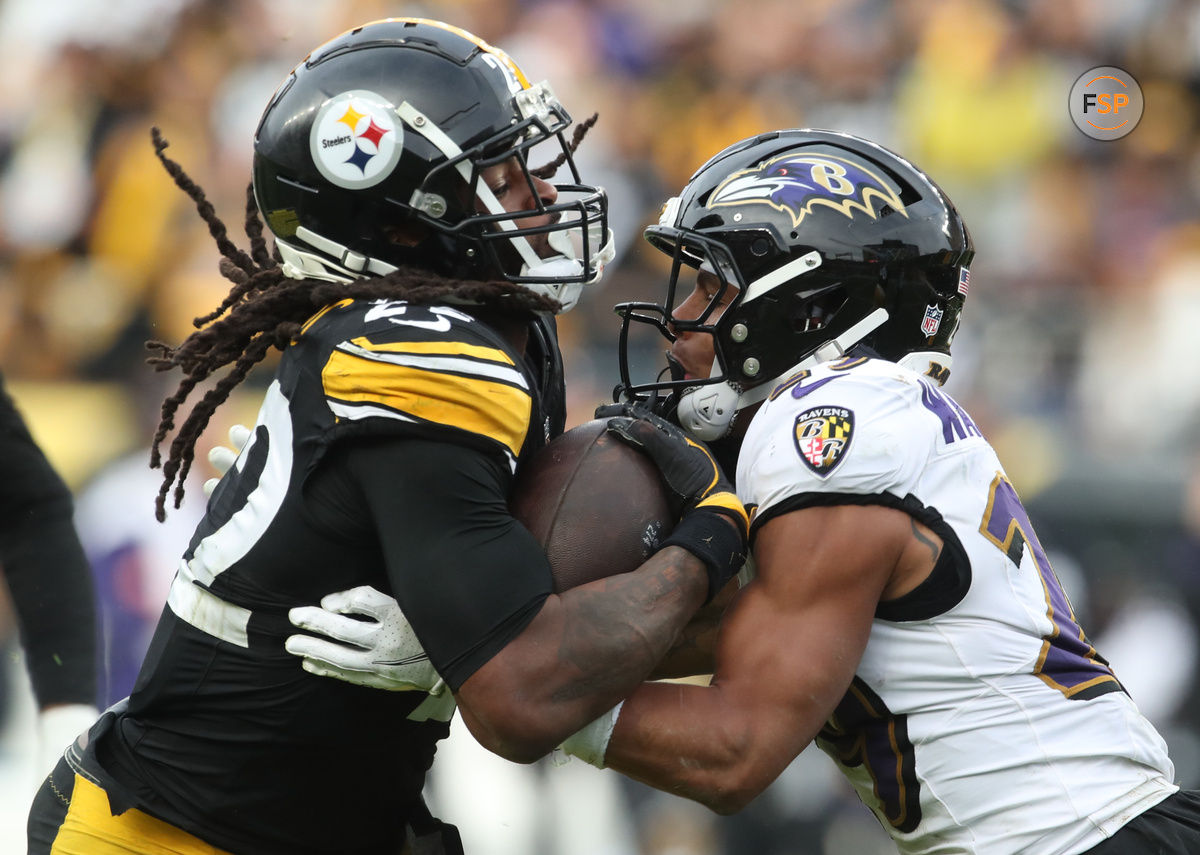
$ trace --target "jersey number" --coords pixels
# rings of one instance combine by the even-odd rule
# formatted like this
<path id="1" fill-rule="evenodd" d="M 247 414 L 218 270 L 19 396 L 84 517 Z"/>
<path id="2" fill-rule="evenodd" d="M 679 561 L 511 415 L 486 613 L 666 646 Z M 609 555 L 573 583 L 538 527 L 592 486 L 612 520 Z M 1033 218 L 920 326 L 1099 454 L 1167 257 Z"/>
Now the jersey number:
<path id="1" fill-rule="evenodd" d="M 1042 648 L 1034 672 L 1043 681 L 1069 698 L 1083 700 L 1123 689 L 1104 660 L 1091 645 L 1077 621 L 1071 605 L 1052 568 L 1013 486 L 1003 474 L 998 472 L 991 484 L 988 503 L 979 529 L 981 534 L 1007 555 L 1014 565 L 1020 566 L 1024 552 L 1028 546 L 1041 582 L 1047 607 L 1046 614 L 1053 626 L 1052 632 L 1043 638 Z"/>
<path id="2" fill-rule="evenodd" d="M 1033 674 L 1071 700 L 1087 700 L 1110 692 L 1124 691 L 1109 667 L 1088 641 L 1038 539 L 1013 486 L 1004 475 L 998 472 L 990 487 L 989 498 L 979 529 L 982 535 L 1007 555 L 1012 563 L 1019 567 L 1028 548 L 1038 573 L 1053 630 L 1045 638 Z M 907 716 L 893 714 L 873 691 L 857 677 L 819 736 L 826 748 L 843 765 L 850 768 L 862 766 L 871 777 L 880 812 L 894 828 L 902 832 L 912 831 L 920 822 L 919 784 L 915 772 L 915 752 L 907 733 Z"/>

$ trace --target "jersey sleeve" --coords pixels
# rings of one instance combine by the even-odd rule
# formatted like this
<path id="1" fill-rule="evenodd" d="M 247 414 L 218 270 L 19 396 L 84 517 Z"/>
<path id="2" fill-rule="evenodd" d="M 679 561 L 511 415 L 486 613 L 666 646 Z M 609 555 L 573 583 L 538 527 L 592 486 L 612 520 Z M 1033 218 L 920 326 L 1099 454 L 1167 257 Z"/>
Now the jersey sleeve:
<path id="1" fill-rule="evenodd" d="M 527 372 L 509 347 L 475 319 L 450 307 L 410 306 L 400 303 L 381 303 L 370 306 L 352 335 L 333 338 L 319 375 L 326 405 L 335 418 L 336 429 L 361 433 L 400 433 L 422 435 L 482 446 L 499 453 L 514 467 L 535 418 L 535 392 Z"/>
<path id="2" fill-rule="evenodd" d="M 415 440 L 358 443 L 345 454 L 364 493 L 378 533 L 393 593 L 442 678 L 456 691 L 466 679 L 520 633 L 536 615 L 552 589 L 548 559 L 531 534 L 509 514 L 506 498 L 507 475 L 494 457 L 452 443 Z"/>
<path id="3" fill-rule="evenodd" d="M 91 573 L 72 520 L 73 502 L 68 488 L 36 444 L 11 398 L 0 383 L 0 562 L 12 599 L 35 696 L 40 707 L 64 703 L 95 704 L 95 607 Z"/>
<path id="4" fill-rule="evenodd" d="M 811 504 L 869 502 L 886 495 L 901 499 L 914 490 L 929 451 L 929 421 L 919 408 L 920 392 L 890 378 L 831 374 L 828 382 L 814 382 L 807 389 L 802 383 L 769 402 L 756 416 L 739 458 L 738 487 L 744 502 L 754 509 L 756 527 L 780 512 Z"/>

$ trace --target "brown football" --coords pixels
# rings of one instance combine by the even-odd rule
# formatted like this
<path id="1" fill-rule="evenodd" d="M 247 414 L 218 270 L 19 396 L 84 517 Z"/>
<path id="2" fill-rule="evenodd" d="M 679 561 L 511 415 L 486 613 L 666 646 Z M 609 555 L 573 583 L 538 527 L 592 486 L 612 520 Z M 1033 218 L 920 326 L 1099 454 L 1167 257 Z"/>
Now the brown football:
<path id="1" fill-rule="evenodd" d="M 598 579 L 634 570 L 656 551 L 674 523 L 657 468 L 649 458 L 607 432 L 605 419 L 583 423 L 556 438 L 519 467 L 510 504 L 513 515 L 527 527 L 544 548 L 550 561 L 555 593 Z"/>

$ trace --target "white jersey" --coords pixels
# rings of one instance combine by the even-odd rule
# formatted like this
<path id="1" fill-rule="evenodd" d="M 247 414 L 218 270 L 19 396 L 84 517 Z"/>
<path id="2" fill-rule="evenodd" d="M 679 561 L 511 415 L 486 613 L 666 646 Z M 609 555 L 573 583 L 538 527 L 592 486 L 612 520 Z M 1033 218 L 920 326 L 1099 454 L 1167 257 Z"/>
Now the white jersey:
<path id="1" fill-rule="evenodd" d="M 938 532 L 946 545 L 931 577 L 906 596 L 879 606 L 852 686 L 817 740 L 836 761 L 904 853 L 979 853 L 983 855 L 1071 855 L 1089 850 L 1137 815 L 1176 791 L 1166 745 L 1086 639 L 995 453 L 966 413 L 928 379 L 886 360 L 846 358 L 803 372 L 777 388 L 755 416 L 742 446 L 737 475 L 738 490 L 758 525 L 786 511 L 819 504 L 873 503 L 900 508 Z"/>

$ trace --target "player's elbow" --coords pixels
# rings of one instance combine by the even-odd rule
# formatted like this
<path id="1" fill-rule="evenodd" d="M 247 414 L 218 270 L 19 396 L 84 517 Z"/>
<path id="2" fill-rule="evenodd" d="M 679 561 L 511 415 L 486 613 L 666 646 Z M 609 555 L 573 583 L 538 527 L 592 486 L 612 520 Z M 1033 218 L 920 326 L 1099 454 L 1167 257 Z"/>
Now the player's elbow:
<path id="1" fill-rule="evenodd" d="M 756 747 L 751 730 L 733 732 L 727 727 L 723 733 L 722 750 L 710 756 L 707 766 L 693 780 L 691 796 L 719 815 L 730 815 L 740 811 L 765 790 L 773 778 L 773 765 L 769 759 L 756 753 Z"/>
<path id="2" fill-rule="evenodd" d="M 692 795 L 700 803 L 719 815 L 728 816 L 739 812 L 764 790 L 765 786 L 756 776 L 752 776 L 739 769 L 725 769 Z"/>
<path id="3" fill-rule="evenodd" d="M 515 704 L 487 704 L 489 705 L 467 707 L 460 705 L 463 721 L 479 744 L 493 753 L 511 762 L 526 764 L 532 763 L 548 754 L 560 741 L 555 733 L 549 733 L 546 725 L 532 710 L 524 709 Z"/>
<path id="4" fill-rule="evenodd" d="M 489 739 L 485 742 L 481 741 L 485 748 L 510 762 L 522 764 L 531 764 L 548 755 L 558 743 L 554 740 L 547 740 L 534 735 L 509 729 L 503 732 L 489 731 Z"/>
<path id="5" fill-rule="evenodd" d="M 741 811 L 757 796 L 760 790 L 742 786 L 729 782 L 725 782 L 711 791 L 701 800 L 704 805 L 717 814 L 724 816 L 732 815 Z"/>

